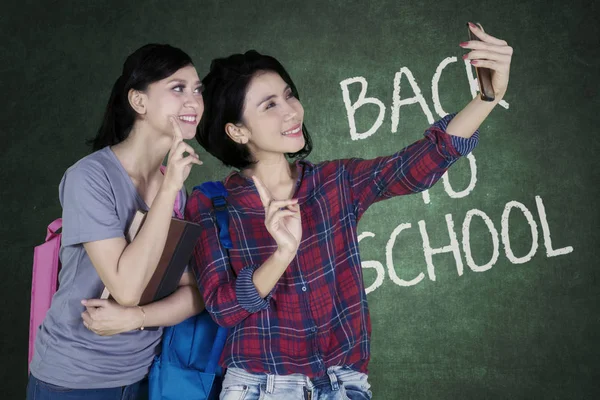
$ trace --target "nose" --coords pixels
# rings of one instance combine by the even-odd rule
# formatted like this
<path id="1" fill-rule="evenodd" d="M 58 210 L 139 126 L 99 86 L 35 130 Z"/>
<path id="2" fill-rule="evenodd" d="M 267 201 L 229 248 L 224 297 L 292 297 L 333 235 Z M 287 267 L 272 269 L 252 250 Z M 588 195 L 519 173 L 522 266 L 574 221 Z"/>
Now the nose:
<path id="1" fill-rule="evenodd" d="M 193 94 L 191 94 L 186 97 L 186 99 L 184 103 L 184 107 L 192 108 L 193 109 L 197 111 L 203 104 L 203 100 L 202 96 L 198 96 Z"/>
<path id="2" fill-rule="evenodd" d="M 285 121 L 293 119 L 298 115 L 298 110 L 291 105 L 287 103 L 285 103 L 286 105 L 284 110 L 285 114 Z"/>

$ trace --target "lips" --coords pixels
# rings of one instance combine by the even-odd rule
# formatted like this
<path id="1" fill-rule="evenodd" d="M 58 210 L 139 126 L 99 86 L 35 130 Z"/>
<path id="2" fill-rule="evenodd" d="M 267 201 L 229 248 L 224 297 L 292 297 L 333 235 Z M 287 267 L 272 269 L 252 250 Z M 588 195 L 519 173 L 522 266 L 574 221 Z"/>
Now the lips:
<path id="1" fill-rule="evenodd" d="M 286 131 L 282 132 L 282 135 L 288 137 L 296 137 L 302 135 L 302 124 L 297 124 L 297 125 Z"/>
<path id="2" fill-rule="evenodd" d="M 188 124 L 193 124 L 194 126 L 197 122 L 197 115 L 179 115 L 178 118 L 181 121 Z"/>

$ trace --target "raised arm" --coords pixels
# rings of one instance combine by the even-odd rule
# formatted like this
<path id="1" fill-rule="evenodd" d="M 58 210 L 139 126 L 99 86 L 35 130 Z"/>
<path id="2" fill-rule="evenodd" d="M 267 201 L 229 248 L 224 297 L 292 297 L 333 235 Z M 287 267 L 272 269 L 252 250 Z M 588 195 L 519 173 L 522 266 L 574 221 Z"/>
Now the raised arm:
<path id="1" fill-rule="evenodd" d="M 482 101 L 479 96 L 472 101 L 460 112 L 456 116 L 447 127 L 447 132 L 452 135 L 469 138 L 475 130 L 476 131 L 495 106 L 502 100 L 506 92 L 509 80 L 510 68 L 513 50 L 505 41 L 494 37 L 484 32 L 482 28 L 470 23 L 468 28 L 482 41 L 470 41 L 461 43 L 461 47 L 473 50 L 466 55 L 465 58 L 471 60 L 471 64 L 477 67 L 489 68 L 491 71 L 492 85 L 495 93 L 495 100 L 491 102 Z"/>
<path id="2" fill-rule="evenodd" d="M 455 115 L 449 115 L 438 121 L 426 131 L 424 138 L 390 156 L 369 160 L 356 159 L 342 160 L 347 177 L 356 213 L 359 218 L 372 203 L 395 196 L 420 192 L 433 186 L 457 159 L 468 154 L 478 144 L 479 134 L 477 129 L 505 94 L 508 83 L 512 49 L 506 42 L 485 33 L 477 26 L 470 24 L 470 29 L 482 40 L 461 43 L 462 47 L 475 49 L 466 55 L 474 65 L 491 69 L 492 84 L 495 92 L 495 102 L 483 102 L 479 97 L 473 100 L 461 111 Z"/>
<path id="3" fill-rule="evenodd" d="M 127 244 L 122 232 L 118 235 L 101 240 L 82 240 L 85 249 L 101 280 L 118 303 L 125 306 L 137 305 L 142 293 L 152 276 L 160 259 L 166 240 L 176 197 L 190 171 L 192 164 L 201 164 L 193 148 L 184 142 L 177 122 L 171 119 L 175 132 L 163 183 L 149 211 L 143 226 L 132 242 Z M 94 171 L 81 171 L 73 171 L 73 173 L 65 182 L 65 186 L 78 184 L 78 180 L 88 181 L 83 186 L 89 191 L 83 200 L 76 187 L 65 191 L 73 194 L 73 198 L 65 200 L 73 202 L 80 215 L 97 212 L 98 207 L 106 209 L 106 215 L 114 219 L 116 211 L 111 206 L 114 196 L 109 186 L 100 187 L 94 182 L 88 182 L 95 179 L 103 180 L 103 176 L 94 176 Z M 98 221 L 101 225 L 105 221 Z M 188 156 L 183 155 L 187 152 Z"/>
<path id="4" fill-rule="evenodd" d="M 249 265 L 242 269 L 237 276 L 229 264 L 229 258 L 224 248 L 220 245 L 218 232 L 206 203 L 199 192 L 192 193 L 186 208 L 186 217 L 193 221 L 202 225 L 204 229 L 194 251 L 195 262 L 197 269 L 198 288 L 203 295 L 206 308 L 219 325 L 229 327 L 237 325 L 252 314 L 267 308 L 277 282 L 295 256 L 302 235 L 299 205 L 296 200 L 274 201 L 262 183 L 254 179 L 265 209 L 265 226 L 277 244 L 277 248 L 274 252 L 268 249 L 257 249 L 256 251 L 273 252 L 265 255 L 266 260 L 261 264 Z"/>

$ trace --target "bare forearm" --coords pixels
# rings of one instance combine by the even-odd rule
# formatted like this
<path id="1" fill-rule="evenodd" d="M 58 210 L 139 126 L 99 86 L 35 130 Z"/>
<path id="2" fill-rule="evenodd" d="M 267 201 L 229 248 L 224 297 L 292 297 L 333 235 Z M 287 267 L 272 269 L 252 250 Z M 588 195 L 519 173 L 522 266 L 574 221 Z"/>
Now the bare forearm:
<path id="1" fill-rule="evenodd" d="M 269 257 L 254 273 L 252 280 L 260 296 L 264 298 L 270 293 L 275 286 L 282 275 L 293 259 L 295 255 L 277 250 L 274 254 Z"/>
<path id="2" fill-rule="evenodd" d="M 143 225 L 133 241 L 125 248 L 118 262 L 116 274 L 116 282 L 122 282 L 124 287 L 116 289 L 125 290 L 130 293 L 135 293 L 138 299 L 150 280 L 158 264 L 165 245 L 171 220 L 173 207 L 177 193 L 169 191 L 161 191 L 156 197 L 152 206 L 148 212 Z"/>
<path id="3" fill-rule="evenodd" d="M 144 326 L 171 326 L 179 323 L 190 317 L 198 314 L 205 308 L 201 297 L 195 285 L 185 285 L 180 287 L 171 295 L 162 300 L 147 305 L 143 307 L 145 314 Z M 139 323 L 138 328 L 141 326 L 143 316 L 140 313 L 137 318 Z"/>
<path id="4" fill-rule="evenodd" d="M 454 117 L 447 127 L 446 132 L 452 135 L 467 138 L 471 137 L 487 117 L 500 100 L 499 98 L 492 102 L 487 102 L 482 100 L 478 97 L 476 97 L 461 111 Z"/>

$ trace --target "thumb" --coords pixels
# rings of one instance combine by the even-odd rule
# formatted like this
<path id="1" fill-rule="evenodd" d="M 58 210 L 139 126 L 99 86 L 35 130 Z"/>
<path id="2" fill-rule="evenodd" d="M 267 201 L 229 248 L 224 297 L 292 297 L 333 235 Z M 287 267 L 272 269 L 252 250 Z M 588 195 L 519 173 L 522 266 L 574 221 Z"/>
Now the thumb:
<path id="1" fill-rule="evenodd" d="M 104 299 L 85 299 L 81 301 L 81 304 L 85 306 L 87 308 L 101 307 L 105 307 L 107 306 L 109 301 Z"/>

